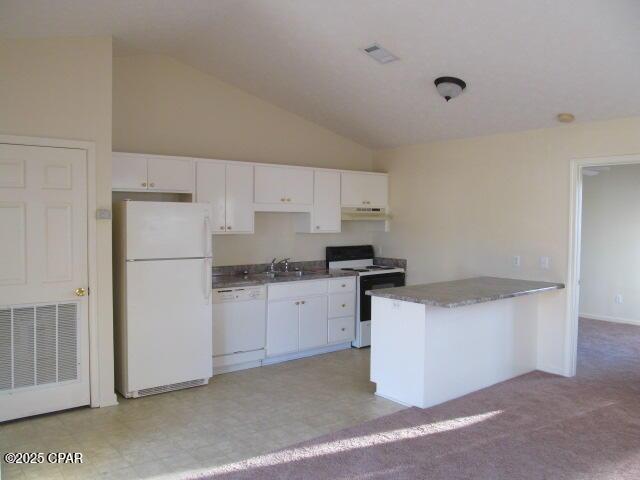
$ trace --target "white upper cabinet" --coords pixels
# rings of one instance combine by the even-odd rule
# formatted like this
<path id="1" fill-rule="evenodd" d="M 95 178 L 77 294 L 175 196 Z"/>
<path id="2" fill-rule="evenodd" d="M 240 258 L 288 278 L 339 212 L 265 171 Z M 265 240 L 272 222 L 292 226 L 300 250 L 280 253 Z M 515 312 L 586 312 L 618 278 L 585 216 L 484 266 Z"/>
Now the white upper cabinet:
<path id="1" fill-rule="evenodd" d="M 140 191 L 147 191 L 148 182 L 147 173 L 147 158 L 142 155 L 117 153 L 112 153 L 112 188 L 115 190 Z"/>
<path id="2" fill-rule="evenodd" d="M 192 193 L 194 189 L 194 176 L 193 161 L 187 158 L 119 153 L 115 152 L 112 156 L 112 189 L 120 191 L 146 191 L 163 192 Z"/>
<path id="3" fill-rule="evenodd" d="M 160 156 L 150 156 L 148 159 L 147 172 L 148 170 L 148 186 L 150 191 L 177 192 L 193 192 L 193 187 L 194 173 L 192 160 L 184 158 Z"/>
<path id="4" fill-rule="evenodd" d="M 254 233 L 253 184 L 253 166 L 209 161 L 198 161 L 196 169 L 197 188 L 196 193 L 197 202 L 207 202 L 212 204 L 213 212 L 212 227 L 213 233 Z"/>
<path id="5" fill-rule="evenodd" d="M 227 231 L 230 233 L 254 233 L 254 217 L 255 217 L 253 205 L 254 185 L 254 171 L 252 165 L 246 165 L 228 164 L 226 175 L 226 215 Z"/>
<path id="6" fill-rule="evenodd" d="M 388 204 L 388 176 L 385 174 L 379 174 L 359 172 L 343 172 L 341 175 L 341 202 L 342 206 L 355 207 L 386 207 Z"/>
<path id="7" fill-rule="evenodd" d="M 304 168 L 256 165 L 255 170 L 255 204 L 272 205 L 266 210 L 277 211 L 309 211 L 313 203 L 313 170 Z M 307 207 L 299 209 L 302 205 Z M 259 209 L 265 210 L 264 206 Z"/>
<path id="8" fill-rule="evenodd" d="M 341 207 L 340 198 L 341 194 L 340 183 L 341 181 L 339 172 L 335 171 L 315 170 L 314 175 L 314 200 L 313 209 L 311 215 L 312 219 L 311 226 L 313 232 L 324 233 L 333 233 L 341 231 Z"/>
<path id="9" fill-rule="evenodd" d="M 196 201 L 203 203 L 210 203 L 212 207 L 213 216 L 211 220 L 212 233 L 224 233 L 226 230 L 226 165 L 222 163 L 202 161 L 198 161 L 196 165 Z"/>

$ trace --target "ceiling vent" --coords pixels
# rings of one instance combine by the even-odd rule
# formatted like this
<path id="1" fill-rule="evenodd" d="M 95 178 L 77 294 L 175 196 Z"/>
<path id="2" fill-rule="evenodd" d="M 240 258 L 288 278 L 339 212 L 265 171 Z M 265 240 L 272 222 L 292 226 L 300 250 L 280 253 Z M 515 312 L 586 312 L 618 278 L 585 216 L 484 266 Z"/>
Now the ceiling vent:
<path id="1" fill-rule="evenodd" d="M 399 59 L 399 58 L 392 53 L 387 50 L 380 45 L 375 43 L 362 49 L 366 54 L 378 62 L 384 64 L 392 62 Z"/>

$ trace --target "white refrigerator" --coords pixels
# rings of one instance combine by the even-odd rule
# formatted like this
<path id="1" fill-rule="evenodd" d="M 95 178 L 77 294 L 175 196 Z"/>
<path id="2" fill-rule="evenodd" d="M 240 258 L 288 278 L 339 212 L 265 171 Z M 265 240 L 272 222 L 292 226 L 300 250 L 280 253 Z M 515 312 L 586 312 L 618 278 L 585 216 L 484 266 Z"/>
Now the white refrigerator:
<path id="1" fill-rule="evenodd" d="M 212 315 L 211 292 L 212 242 L 210 226 L 210 204 L 136 201 L 125 200 L 114 205 L 114 255 L 116 375 L 116 389 L 126 397 L 135 397 L 206 384 L 212 375 Z"/>

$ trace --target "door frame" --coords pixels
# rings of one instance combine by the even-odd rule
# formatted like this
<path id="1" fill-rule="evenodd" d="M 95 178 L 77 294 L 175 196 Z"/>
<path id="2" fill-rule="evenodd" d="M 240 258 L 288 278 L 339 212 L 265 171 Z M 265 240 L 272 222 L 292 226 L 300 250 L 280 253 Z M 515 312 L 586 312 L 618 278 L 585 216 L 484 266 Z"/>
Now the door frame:
<path id="1" fill-rule="evenodd" d="M 95 143 L 90 141 L 72 140 L 54 138 L 8 135 L 0 134 L 0 143 L 4 144 L 75 149 L 86 151 L 87 167 L 87 258 L 89 290 L 88 303 L 89 353 L 89 369 L 90 403 L 91 407 L 108 406 L 103 404 L 100 389 L 100 344 L 98 320 L 97 256 L 96 193 L 96 150 Z M 114 403 L 109 403 L 109 405 L 117 403 L 114 395 Z"/>
<path id="2" fill-rule="evenodd" d="M 578 332 L 580 264 L 581 252 L 582 192 L 583 185 L 582 169 L 586 167 L 640 164 L 640 154 L 621 155 L 577 159 L 573 159 L 570 164 L 570 229 L 568 251 L 567 294 L 567 316 L 568 320 L 566 328 L 565 345 L 565 376 L 575 376 L 577 365 Z"/>

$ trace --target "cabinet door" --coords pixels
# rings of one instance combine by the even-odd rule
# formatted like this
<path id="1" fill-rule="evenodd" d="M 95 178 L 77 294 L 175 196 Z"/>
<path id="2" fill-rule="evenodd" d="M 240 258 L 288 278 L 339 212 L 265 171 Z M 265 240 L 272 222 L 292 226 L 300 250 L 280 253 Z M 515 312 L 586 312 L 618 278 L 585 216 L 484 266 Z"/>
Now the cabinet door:
<path id="1" fill-rule="evenodd" d="M 212 213 L 211 226 L 213 234 L 225 232 L 226 187 L 226 166 L 222 163 L 207 162 L 199 161 L 196 166 L 197 173 L 196 178 L 196 194 L 197 202 L 208 203 L 212 204 Z"/>
<path id="2" fill-rule="evenodd" d="M 316 170 L 314 174 L 314 198 L 312 231 L 317 232 L 341 232 L 341 227 L 340 183 L 340 173 L 338 172 Z"/>
<path id="3" fill-rule="evenodd" d="M 113 153 L 112 158 L 112 188 L 115 190 L 121 190 L 134 191 L 147 190 L 147 160 L 145 156 L 131 154 Z"/>
<path id="4" fill-rule="evenodd" d="M 388 179 L 387 175 L 352 172 L 347 173 L 342 173 L 341 186 L 341 202 L 343 206 L 360 207 L 386 207 L 388 202 Z"/>
<path id="5" fill-rule="evenodd" d="M 323 297 L 306 298 L 300 301 L 300 323 L 299 350 L 303 350 L 325 346 L 328 342 L 327 296 L 321 296 Z"/>
<path id="6" fill-rule="evenodd" d="M 157 191 L 178 192 L 193 192 L 193 163 L 190 159 L 171 157 L 159 157 L 148 157 L 148 174 L 149 190 Z"/>
<path id="7" fill-rule="evenodd" d="M 268 306 L 267 323 L 267 339 L 266 352 L 267 356 L 274 356 L 298 351 L 298 346 L 299 324 L 298 320 L 299 314 L 299 301 L 295 300 L 286 300 L 282 301 L 269 302 Z"/>
<path id="8" fill-rule="evenodd" d="M 286 180 L 285 176 L 286 168 L 278 167 L 255 166 L 255 203 L 270 203 L 274 204 L 279 203 L 285 204 L 286 200 L 285 185 Z"/>
<path id="9" fill-rule="evenodd" d="M 313 204 L 314 191 L 313 170 L 290 168 L 285 168 L 283 172 L 285 180 L 286 202 L 289 203 L 299 205 L 309 205 Z"/>
<path id="10" fill-rule="evenodd" d="M 254 211 L 253 206 L 254 184 L 254 177 L 253 166 L 248 165 L 227 164 L 226 183 L 227 183 L 226 196 L 226 227 L 228 232 L 233 233 L 254 233 Z"/>

